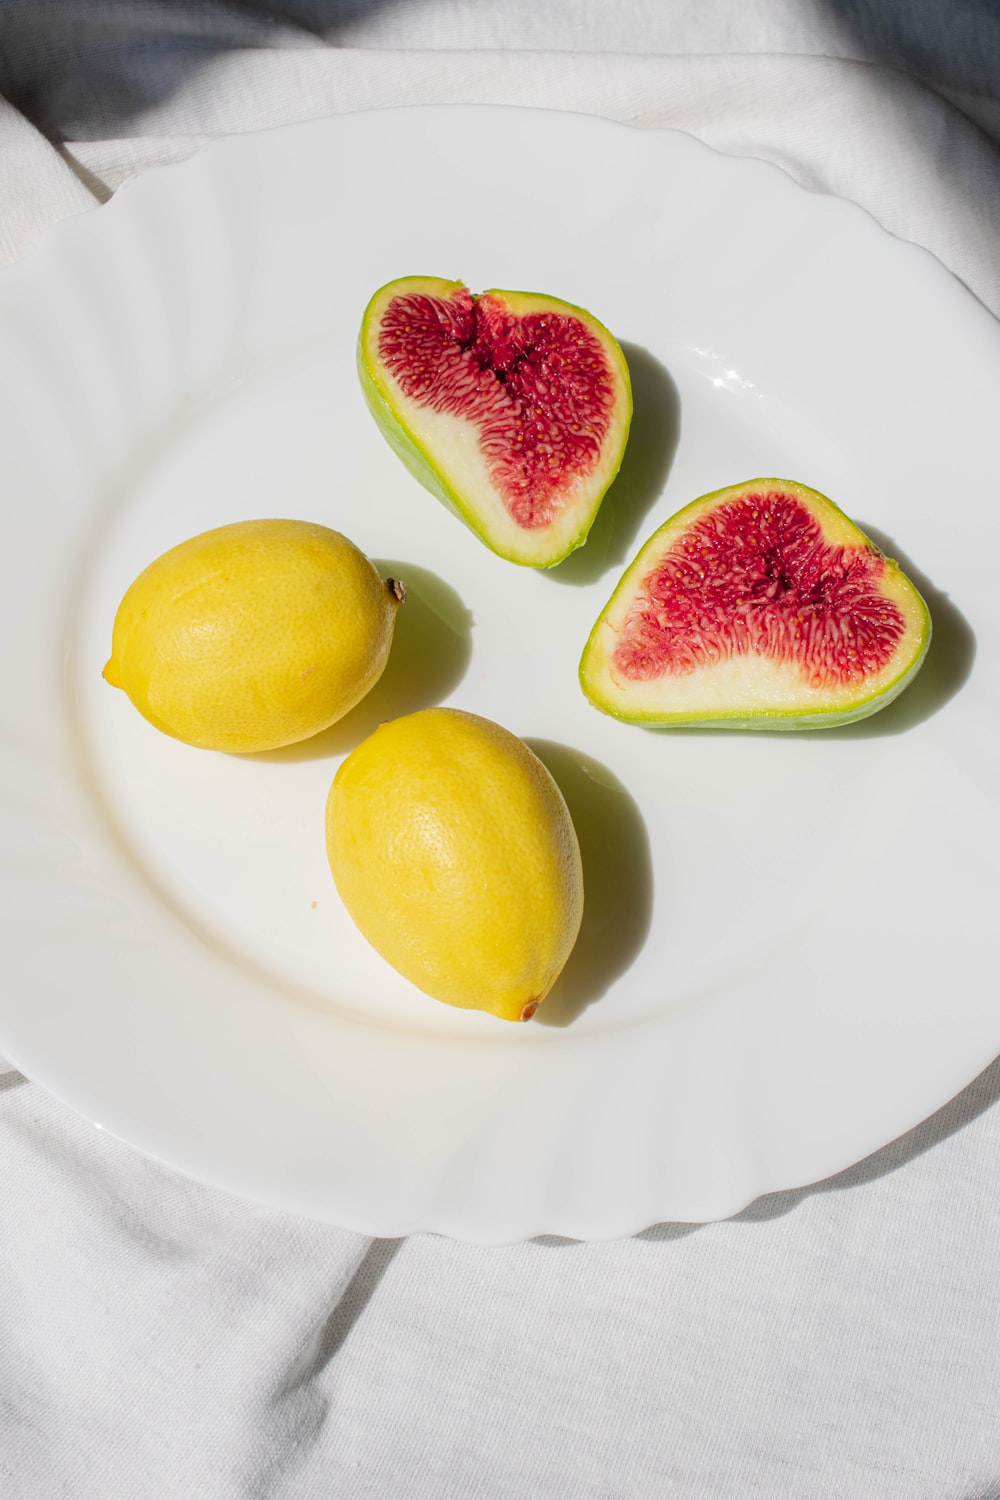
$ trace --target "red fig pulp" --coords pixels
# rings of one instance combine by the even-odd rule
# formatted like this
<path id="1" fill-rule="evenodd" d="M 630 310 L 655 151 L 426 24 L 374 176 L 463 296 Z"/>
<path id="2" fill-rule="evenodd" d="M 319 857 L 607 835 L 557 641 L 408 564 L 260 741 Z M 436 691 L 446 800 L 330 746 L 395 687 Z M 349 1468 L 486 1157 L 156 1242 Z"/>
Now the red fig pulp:
<path id="1" fill-rule="evenodd" d="M 899 569 L 828 499 L 805 486 L 769 478 L 707 495 L 678 513 L 651 538 L 626 573 L 592 633 L 581 663 L 581 683 L 595 705 L 619 717 L 648 723 L 785 728 L 803 728 L 849 722 L 882 708 L 909 683 L 922 662 L 930 637 L 930 620 L 924 601 Z"/>
<path id="2" fill-rule="evenodd" d="M 461 283 L 412 276 L 381 289 L 366 310 L 359 343 L 359 371 L 365 396 L 385 436 L 421 482 L 449 504 L 498 554 L 534 566 L 551 566 L 583 541 L 622 459 L 631 415 L 631 394 L 627 367 L 619 346 L 605 328 L 581 308 L 537 294 L 491 291 L 475 296 Z"/>

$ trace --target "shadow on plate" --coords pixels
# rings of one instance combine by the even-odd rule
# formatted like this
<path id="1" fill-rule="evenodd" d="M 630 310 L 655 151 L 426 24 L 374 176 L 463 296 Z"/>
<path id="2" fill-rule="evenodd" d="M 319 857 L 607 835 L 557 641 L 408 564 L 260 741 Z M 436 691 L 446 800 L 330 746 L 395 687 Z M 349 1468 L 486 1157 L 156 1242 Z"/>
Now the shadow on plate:
<path id="1" fill-rule="evenodd" d="M 873 1182 L 912 1162 L 968 1125 L 1000 1101 L 1000 1058 L 997 1058 L 965 1089 L 946 1105 L 904 1135 L 836 1175 L 805 1187 L 764 1195 L 726 1222 L 737 1224 L 765 1223 L 783 1216 L 796 1208 L 803 1200 L 817 1193 L 846 1190 Z M 692 1232 L 704 1226 L 665 1224 L 653 1225 L 636 1237 L 654 1240 L 676 1239 L 678 1231 Z"/>
<path id="2" fill-rule="evenodd" d="M 423 568 L 394 560 L 376 559 L 375 564 L 382 576 L 402 579 L 406 589 L 406 601 L 397 614 L 391 653 L 383 675 L 365 698 L 342 719 L 313 738 L 276 750 L 257 753 L 246 758 L 284 763 L 345 755 L 365 738 L 383 721 L 433 706 L 447 699 L 464 675 L 470 659 L 473 617 L 456 592 L 436 575 Z"/>
<path id="3" fill-rule="evenodd" d="M 925 660 L 913 682 L 888 706 L 864 719 L 841 727 L 803 731 L 763 730 L 742 731 L 755 735 L 786 739 L 799 735 L 810 740 L 831 739 L 845 740 L 873 738 L 904 733 L 932 717 L 959 692 L 971 674 L 976 653 L 976 639 L 970 625 L 948 595 L 938 589 L 901 553 L 883 532 L 859 523 L 867 536 L 890 557 L 895 560 L 926 601 L 932 619 L 932 637 Z M 734 735 L 741 732 L 720 728 L 685 729 L 649 726 L 645 732 L 657 734 L 710 735 Z"/>
<path id="4" fill-rule="evenodd" d="M 563 793 L 577 832 L 583 865 L 585 901 L 581 931 L 565 969 L 536 1016 L 535 1023 L 563 1027 L 569 1025 L 587 1006 L 599 999 L 636 958 L 648 935 L 652 910 L 652 866 L 648 833 L 639 809 L 627 791 L 603 765 L 576 750 L 549 740 L 531 738 L 526 741 L 547 767 Z"/>
<path id="5" fill-rule="evenodd" d="M 754 1201 L 732 1219 L 735 1224 L 766 1222 L 790 1212 L 806 1198 L 817 1193 L 843 1190 L 868 1184 L 886 1176 L 938 1146 L 1000 1102 L 1000 1058 L 997 1058 L 965 1089 L 947 1104 L 904 1135 L 836 1175 L 805 1187 L 766 1195 Z"/>
<path id="6" fill-rule="evenodd" d="M 597 581 L 611 565 L 623 568 L 636 548 L 636 538 L 649 511 L 663 490 L 677 449 L 680 430 L 680 400 L 676 385 L 665 367 L 643 347 L 624 342 L 621 346 L 629 366 L 633 395 L 633 415 L 629 438 L 620 472 L 608 491 L 585 543 L 548 574 L 557 581 L 579 586 Z"/>

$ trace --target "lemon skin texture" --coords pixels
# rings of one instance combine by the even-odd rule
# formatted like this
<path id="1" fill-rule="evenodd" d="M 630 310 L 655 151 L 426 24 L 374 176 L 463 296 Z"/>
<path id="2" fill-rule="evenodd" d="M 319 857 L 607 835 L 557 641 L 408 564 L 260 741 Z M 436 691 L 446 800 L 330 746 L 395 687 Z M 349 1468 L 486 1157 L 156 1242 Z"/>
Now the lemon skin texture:
<path id="1" fill-rule="evenodd" d="M 427 994 L 450 1005 L 481 1010 L 508 1021 L 528 1020 L 554 984 L 576 941 L 583 913 L 583 876 L 577 836 L 562 794 L 545 766 L 515 735 L 484 717 L 449 708 L 431 708 L 383 724 L 348 756 L 337 772 L 327 800 L 326 833 L 329 862 L 339 895 L 364 937 L 400 973 Z"/>
<path id="2" fill-rule="evenodd" d="M 276 519 L 233 523 L 193 537 L 160 556 L 135 579 L 122 599 L 114 622 L 111 656 L 103 671 L 107 682 L 123 689 L 141 715 L 163 732 L 196 747 L 238 753 L 275 749 L 315 735 L 342 717 L 369 691 L 386 667 L 403 586 L 383 579 L 365 555 L 341 533 L 313 523 Z"/>

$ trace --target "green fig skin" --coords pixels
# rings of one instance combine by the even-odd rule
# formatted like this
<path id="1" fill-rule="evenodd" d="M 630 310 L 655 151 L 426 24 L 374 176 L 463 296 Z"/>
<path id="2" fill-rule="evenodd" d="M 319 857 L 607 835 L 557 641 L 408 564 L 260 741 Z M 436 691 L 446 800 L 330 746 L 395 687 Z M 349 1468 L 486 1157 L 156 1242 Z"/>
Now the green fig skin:
<path id="1" fill-rule="evenodd" d="M 627 362 L 614 336 L 586 310 L 543 294 L 493 290 L 480 295 L 499 297 L 515 305 L 577 319 L 600 341 L 614 379 L 616 398 L 611 428 L 603 446 L 599 470 L 583 495 L 565 508 L 557 529 L 520 530 L 511 523 L 496 527 L 472 493 L 453 481 L 444 464 L 406 422 L 405 399 L 374 353 L 378 320 L 390 297 L 415 292 L 441 296 L 464 287 L 462 282 L 412 275 L 387 284 L 373 295 L 363 316 L 357 347 L 357 368 L 361 392 L 383 438 L 418 483 L 440 501 L 498 556 L 519 565 L 540 568 L 554 567 L 585 542 L 604 497 L 618 473 L 625 453 L 632 413 L 631 383 Z"/>
<path id="2" fill-rule="evenodd" d="M 404 427 L 386 393 L 385 382 L 379 380 L 373 372 L 366 356 L 364 338 L 360 336 L 357 348 L 357 368 L 362 394 L 381 434 L 392 450 L 417 481 L 471 528 L 476 531 L 475 517 L 468 511 L 460 497 L 444 480 L 437 470 L 425 449 Z"/>
<path id="3" fill-rule="evenodd" d="M 676 512 L 648 539 L 623 575 L 591 631 L 579 664 L 579 681 L 584 694 L 596 708 L 623 722 L 653 728 L 795 731 L 846 726 L 882 710 L 910 685 L 925 660 L 932 633 L 931 617 L 925 601 L 899 568 L 825 495 L 792 481 L 764 477 L 708 493 Z M 882 561 L 882 589 L 901 610 L 905 623 L 903 639 L 884 670 L 842 691 L 837 702 L 823 702 L 823 689 L 818 689 L 811 703 L 802 702 L 806 690 L 799 688 L 799 702 L 789 707 L 777 703 L 714 705 L 708 710 L 671 706 L 669 677 L 658 702 L 635 703 L 630 683 L 614 672 L 613 655 L 630 602 L 669 548 L 692 524 L 716 508 L 751 493 L 781 491 L 804 503 L 832 542 L 867 549 Z"/>

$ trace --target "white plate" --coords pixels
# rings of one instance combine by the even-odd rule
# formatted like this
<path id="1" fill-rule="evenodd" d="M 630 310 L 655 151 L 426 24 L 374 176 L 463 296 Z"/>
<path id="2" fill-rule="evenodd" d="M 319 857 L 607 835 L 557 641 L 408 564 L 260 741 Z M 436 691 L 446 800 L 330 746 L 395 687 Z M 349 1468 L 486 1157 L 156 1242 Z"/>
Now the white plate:
<path id="1" fill-rule="evenodd" d="M 893 240 L 853 206 L 802 192 L 774 168 L 719 156 L 686 137 L 537 112 L 443 108 L 352 116 L 233 140 L 128 185 L 108 206 L 61 227 L 29 260 L 0 276 L 0 435 L 7 520 L 0 605 L 8 654 L 0 744 L 4 977 L 0 1048 L 31 1076 L 101 1126 L 181 1171 L 269 1204 L 388 1236 L 421 1229 L 492 1243 L 548 1232 L 591 1239 L 623 1235 L 659 1220 L 725 1217 L 759 1194 L 816 1180 L 856 1161 L 943 1104 L 1000 1050 L 993 963 L 998 807 L 996 423 L 1000 330 L 929 255 Z M 606 719 L 583 701 L 575 671 L 589 628 L 637 545 L 676 508 L 703 492 L 760 474 L 797 478 L 823 491 L 901 558 L 929 599 L 937 632 L 921 678 L 892 708 L 850 729 L 801 736 L 648 732 Z M 324 861 L 324 798 L 339 758 L 383 717 L 441 701 L 487 714 L 528 740 L 551 765 L 578 820 L 589 892 L 584 932 L 566 974 L 534 1023 L 518 1028 L 443 1007 L 413 991 L 369 950 L 341 910 Z M 465 278 L 470 285 L 547 290 L 591 309 L 623 340 L 634 371 L 637 417 L 624 469 L 586 548 L 549 575 L 502 563 L 408 477 L 365 412 L 352 365 L 359 317 L 374 288 L 409 271 Z M 343 530 L 410 585 L 387 677 L 346 722 L 297 750 L 246 760 L 194 751 L 157 734 L 101 678 L 115 605 L 133 575 L 164 548 L 208 526 L 265 514 L 312 518 Z"/>

